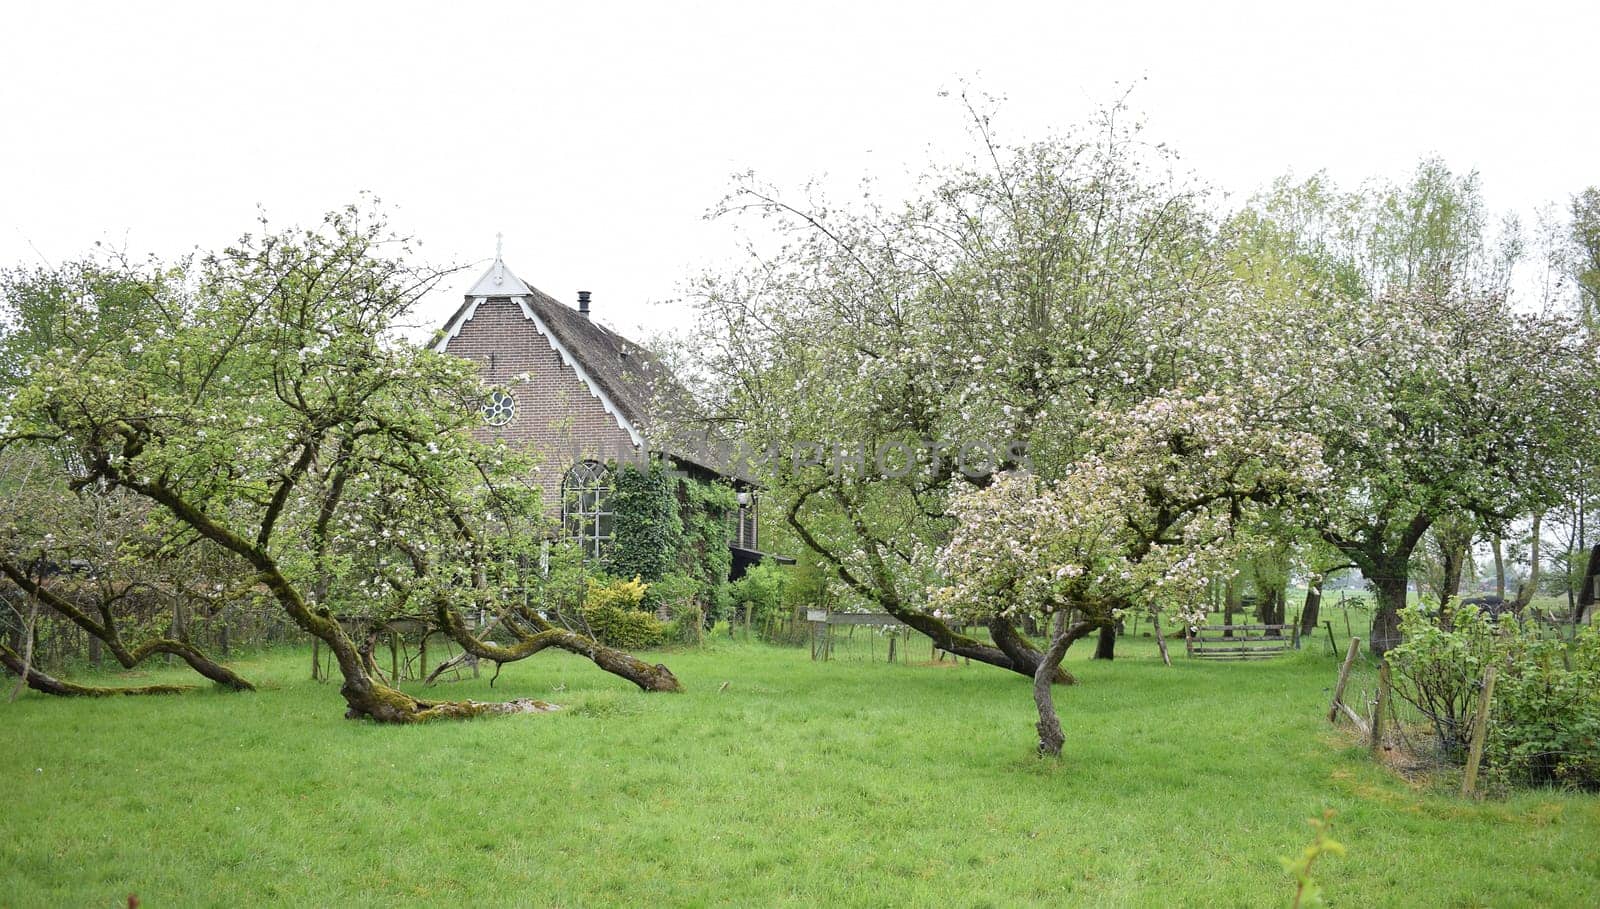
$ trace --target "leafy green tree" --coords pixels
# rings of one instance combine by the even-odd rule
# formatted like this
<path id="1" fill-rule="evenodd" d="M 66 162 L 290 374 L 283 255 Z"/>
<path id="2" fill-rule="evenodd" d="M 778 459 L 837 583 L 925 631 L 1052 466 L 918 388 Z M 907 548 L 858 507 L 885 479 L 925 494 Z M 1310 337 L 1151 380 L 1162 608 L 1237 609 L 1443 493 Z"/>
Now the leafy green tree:
<path id="1" fill-rule="evenodd" d="M 1441 609 L 1448 610 L 1451 600 L 1459 595 L 1464 581 L 1472 580 L 1475 572 L 1475 564 L 1471 557 L 1472 545 L 1478 534 L 1479 525 L 1472 515 L 1463 512 L 1441 514 L 1434 522 L 1417 552 L 1413 565 L 1421 583 L 1432 592 Z"/>
<path id="2" fill-rule="evenodd" d="M 1191 313 L 1224 303 L 1238 283 L 1219 247 L 1199 189 L 1172 175 L 1170 153 L 1144 142 L 1119 107 L 1090 129 L 1031 144 L 1006 144 L 997 139 L 988 116 L 970 105 L 976 150 L 968 161 L 932 172 L 904 205 L 879 203 L 869 189 L 859 204 L 842 208 L 815 196 L 795 200 L 748 177 L 717 211 L 720 216 L 755 218 L 748 267 L 710 276 L 696 289 L 705 328 L 698 344 L 717 419 L 743 442 L 786 525 L 861 605 L 893 614 L 947 651 L 1033 677 L 1042 651 L 1003 613 L 986 618 L 992 644 L 964 634 L 927 608 L 931 553 L 950 533 L 949 497 L 986 483 L 989 471 L 1026 464 L 1046 479 L 1062 476 L 1085 450 L 1093 414 L 1103 407 L 1140 400 L 1170 386 L 1191 345 Z"/>
<path id="3" fill-rule="evenodd" d="M 1590 187 L 1574 196 L 1570 205 L 1571 215 L 1570 229 L 1572 245 L 1571 276 L 1577 286 L 1581 311 L 1592 331 L 1600 330 L 1600 187 Z"/>
<path id="4" fill-rule="evenodd" d="M 27 600 L 72 623 L 125 668 L 132 669 L 156 654 L 181 658 L 199 674 L 228 689 L 249 690 L 252 684 L 208 655 L 186 632 L 185 613 L 215 613 L 220 602 L 242 594 L 208 557 L 194 551 L 192 538 L 151 532 L 149 501 L 89 481 L 80 457 L 67 446 L 34 446 L 29 450 L 0 451 L 0 574 Z M 14 269 L 0 274 L 0 363 L 0 394 L 9 399 L 23 389 L 37 364 L 53 362 L 68 350 L 125 351 L 136 318 L 171 330 L 174 314 L 153 303 L 176 273 L 152 272 L 135 281 L 119 258 L 100 262 L 71 262 L 57 271 Z M 27 655 L 0 647 L 0 656 L 11 670 L 42 691 L 55 694 L 166 693 L 182 689 L 176 686 L 105 689 L 71 684 L 39 675 Z M 173 604 L 172 622 L 166 625 L 151 621 L 150 600 Z M 98 292 L 86 298 L 82 290 L 91 285 Z"/>
<path id="5" fill-rule="evenodd" d="M 128 312 L 124 343 L 60 346 L 31 361 L 0 422 L 0 453 L 46 447 L 70 451 L 88 482 L 151 502 L 159 533 L 188 534 L 225 553 L 239 572 L 263 588 L 294 623 L 329 647 L 341 671 L 348 714 L 394 723 L 527 710 L 538 705 L 423 701 L 388 685 L 340 619 L 396 613 L 427 613 L 467 651 L 499 663 L 523 658 L 553 646 L 577 653 L 649 690 L 678 690 L 673 674 L 549 622 L 528 583 L 541 537 L 537 495 L 526 460 L 506 448 L 476 443 L 468 432 L 483 393 L 470 363 L 390 339 L 391 327 L 441 275 L 409 264 L 410 246 L 370 213 L 353 207 L 329 215 L 319 227 L 250 236 L 155 283 L 147 271 L 124 276 L 151 289 L 149 302 Z M 496 616 L 504 644 L 483 638 L 465 617 L 484 613 Z M 83 311 L 96 308 L 102 287 L 92 280 L 67 295 Z"/>
<path id="6" fill-rule="evenodd" d="M 1281 351 L 1315 350 L 1282 370 L 1300 375 L 1318 390 L 1313 402 L 1289 422 L 1321 437 L 1335 479 L 1323 499 L 1314 529 L 1360 568 L 1379 596 L 1371 643 L 1380 653 L 1399 641 L 1398 610 L 1405 605 L 1412 560 L 1429 529 L 1444 515 L 1468 514 L 1499 529 L 1553 505 L 1571 479 L 1565 468 L 1573 447 L 1593 443 L 1593 408 L 1583 405 L 1588 359 L 1573 320 L 1560 312 L 1522 310 L 1510 303 L 1507 288 L 1518 242 L 1488 237 L 1475 176 L 1453 177 L 1436 162 L 1424 162 L 1411 183 L 1397 188 L 1371 184 L 1358 194 L 1340 195 L 1320 179 L 1299 185 L 1281 184 L 1233 224 L 1263 308 L 1239 343 L 1261 362 L 1282 357 Z"/>

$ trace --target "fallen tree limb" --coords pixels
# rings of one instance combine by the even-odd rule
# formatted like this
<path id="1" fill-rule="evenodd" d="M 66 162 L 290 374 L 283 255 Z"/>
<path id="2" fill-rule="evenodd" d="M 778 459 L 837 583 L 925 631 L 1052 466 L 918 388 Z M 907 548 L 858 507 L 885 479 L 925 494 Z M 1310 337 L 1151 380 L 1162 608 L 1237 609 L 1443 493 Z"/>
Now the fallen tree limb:
<path id="1" fill-rule="evenodd" d="M 456 643 L 473 656 L 500 664 L 522 660 L 552 646 L 590 659 L 600 668 L 631 681 L 646 692 L 681 692 L 682 685 L 664 664 L 649 664 L 623 651 L 602 644 L 587 636 L 554 626 L 531 610 L 519 609 L 516 616 L 537 630 L 534 634 L 518 633 L 518 641 L 504 646 L 484 640 L 470 630 L 457 611 L 441 604 L 436 611 L 441 625 Z M 515 629 L 510 622 L 501 622 L 502 627 Z"/>
<path id="2" fill-rule="evenodd" d="M 26 681 L 28 687 L 45 694 L 66 697 L 102 697 L 177 694 L 193 690 L 195 686 L 173 685 L 157 685 L 126 687 L 112 687 L 84 686 L 58 679 L 42 672 L 35 667 L 25 665 L 23 659 L 8 646 L 0 643 L 0 665 L 4 665 L 9 671 Z"/>

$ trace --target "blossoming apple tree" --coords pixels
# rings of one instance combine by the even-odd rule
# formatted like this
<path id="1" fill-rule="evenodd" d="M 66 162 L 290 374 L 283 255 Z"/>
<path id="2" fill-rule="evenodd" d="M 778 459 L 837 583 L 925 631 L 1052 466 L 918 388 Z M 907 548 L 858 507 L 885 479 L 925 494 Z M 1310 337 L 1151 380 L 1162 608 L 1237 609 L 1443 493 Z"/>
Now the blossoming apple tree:
<path id="1" fill-rule="evenodd" d="M 905 205 L 883 204 L 871 195 L 849 206 L 787 195 L 752 178 L 743 181 L 717 212 L 751 231 L 749 267 L 708 276 L 696 289 L 704 324 L 695 343 L 719 425 L 761 457 L 748 468 L 761 478 L 795 542 L 811 550 L 861 606 L 890 613 L 947 651 L 1033 677 L 1043 655 L 1016 614 L 986 613 L 988 641 L 964 634 L 927 608 L 931 554 L 949 532 L 948 500 L 965 487 L 986 484 L 989 471 L 1028 464 L 1043 478 L 1059 477 L 1079 456 L 1082 431 L 1098 408 L 1138 401 L 1174 384 L 1193 310 L 1225 301 L 1238 282 L 1220 251 L 1201 188 L 1173 175 L 1166 152 L 1143 142 L 1123 111 L 1114 109 L 1089 129 L 1017 146 L 998 140 L 987 115 L 969 104 L 976 149 L 970 160 L 932 172 Z M 1056 680 L 1071 679 L 1056 663 Z"/>
<path id="2" fill-rule="evenodd" d="M 1539 301 L 1518 302 L 1509 275 L 1520 251 L 1514 224 L 1495 243 L 1488 230 L 1475 174 L 1457 178 L 1437 162 L 1424 162 L 1409 185 L 1372 185 L 1357 193 L 1340 193 L 1319 177 L 1298 185 L 1281 184 L 1238 219 L 1238 250 L 1250 263 L 1251 294 L 1238 319 L 1251 328 L 1224 342 L 1260 371 L 1297 380 L 1312 393 L 1283 421 L 1321 437 L 1333 478 L 1316 508 L 1302 512 L 1308 526 L 1359 568 L 1378 594 L 1370 644 L 1380 653 L 1399 642 L 1398 614 L 1405 604 L 1413 559 L 1425 535 L 1438 521 L 1466 515 L 1493 535 L 1562 501 L 1572 482 L 1572 464 L 1589 461 L 1600 431 L 1591 399 L 1597 354 L 1573 314 Z"/>
<path id="3" fill-rule="evenodd" d="M 1246 537 L 1239 533 L 1260 522 L 1266 509 L 1288 508 L 1328 479 L 1319 442 L 1308 434 L 1283 431 L 1248 401 L 1211 394 L 1156 396 L 1124 411 L 1098 411 L 1087 453 L 1053 481 L 1023 472 L 1006 472 L 986 487 L 967 489 L 953 496 L 950 507 L 956 526 L 935 563 L 944 582 L 930 597 L 936 613 L 975 622 L 1032 615 L 1053 627 L 1034 680 L 1040 752 L 1059 755 L 1064 738 L 1051 693 L 1051 675 L 1073 641 L 1132 610 L 1165 610 L 1190 626 L 1205 622 L 1204 592 L 1211 578 L 1234 562 Z"/>

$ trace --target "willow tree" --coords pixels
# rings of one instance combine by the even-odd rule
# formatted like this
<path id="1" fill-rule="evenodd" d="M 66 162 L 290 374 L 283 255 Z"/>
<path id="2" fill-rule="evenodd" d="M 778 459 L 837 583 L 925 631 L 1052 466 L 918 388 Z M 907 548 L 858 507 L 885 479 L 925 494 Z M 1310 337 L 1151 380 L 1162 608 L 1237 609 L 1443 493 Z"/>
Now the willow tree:
<path id="1" fill-rule="evenodd" d="M 406 695 L 382 679 L 340 618 L 397 607 L 428 612 L 465 647 L 498 660 L 518 659 L 552 646 L 579 653 L 648 690 L 678 690 L 673 674 L 547 622 L 535 600 L 503 583 L 495 567 L 507 558 L 524 565 L 538 526 L 527 464 L 516 453 L 475 443 L 468 434 L 483 395 L 471 364 L 391 339 L 392 326 L 441 276 L 410 264 L 410 245 L 390 233 L 381 219 L 354 208 L 331 214 L 316 228 L 247 236 L 223 251 L 168 270 L 143 269 L 118 275 L 119 287 L 137 286 L 144 297 L 117 343 L 59 344 L 31 364 L 0 421 L 0 449 L 64 449 L 81 471 L 76 483 L 118 490 L 150 502 L 159 532 L 185 533 L 222 553 L 300 627 L 329 647 L 340 669 L 348 715 L 398 723 L 532 709 L 528 703 L 432 702 Z M 511 643 L 484 641 L 462 612 L 495 611 Z M 93 281 L 73 286 L 72 303 L 88 319 L 105 289 Z"/>
<path id="2" fill-rule="evenodd" d="M 1438 520 L 1463 515 L 1492 528 L 1504 528 L 1561 500 L 1572 446 L 1593 444 L 1595 415 L 1584 399 L 1592 362 L 1570 313 L 1516 304 L 1508 276 L 1519 252 L 1514 225 L 1508 225 L 1497 242 L 1485 216 L 1475 175 L 1455 176 L 1437 162 L 1424 162 L 1409 185 L 1370 185 L 1356 193 L 1342 193 L 1321 177 L 1294 186 L 1283 182 L 1234 222 L 1239 250 L 1262 310 L 1237 343 L 1253 357 L 1298 357 L 1294 372 L 1314 379 L 1317 396 L 1289 422 L 1321 437 L 1334 478 L 1309 525 L 1362 571 L 1379 598 L 1370 639 L 1380 653 L 1399 642 L 1398 613 L 1405 604 L 1414 555 Z"/>
<path id="3" fill-rule="evenodd" d="M 748 455 L 789 530 L 863 605 L 892 614 L 948 651 L 1033 677 L 1042 655 L 1017 618 L 997 612 L 984 618 L 993 644 L 966 635 L 927 608 L 929 554 L 950 533 L 949 497 L 986 484 L 993 471 L 1027 464 L 1042 478 L 1060 477 L 1084 452 L 1083 432 L 1097 408 L 1139 401 L 1169 386 L 1188 347 L 1187 325 L 1193 313 L 1224 302 L 1238 283 L 1218 248 L 1202 190 L 1172 175 L 1170 155 L 1144 142 L 1116 108 L 1090 128 L 1034 143 L 1006 144 L 997 139 L 987 116 L 970 107 L 975 151 L 967 161 L 932 171 L 903 204 L 881 203 L 870 193 L 846 207 L 806 193 L 797 199 L 747 177 L 715 212 L 750 229 L 748 265 L 708 277 L 696 288 L 703 328 L 696 342 L 716 415 Z"/>

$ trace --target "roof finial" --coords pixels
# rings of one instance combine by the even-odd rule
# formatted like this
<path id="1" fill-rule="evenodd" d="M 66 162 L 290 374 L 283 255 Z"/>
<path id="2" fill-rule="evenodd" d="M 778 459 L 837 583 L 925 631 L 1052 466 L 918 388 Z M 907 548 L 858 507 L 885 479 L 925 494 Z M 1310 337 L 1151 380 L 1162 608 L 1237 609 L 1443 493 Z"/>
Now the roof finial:
<path id="1" fill-rule="evenodd" d="M 469 297 L 480 298 L 529 296 L 533 291 L 503 262 L 503 235 L 496 233 L 496 254 L 493 261 L 468 293 Z"/>

